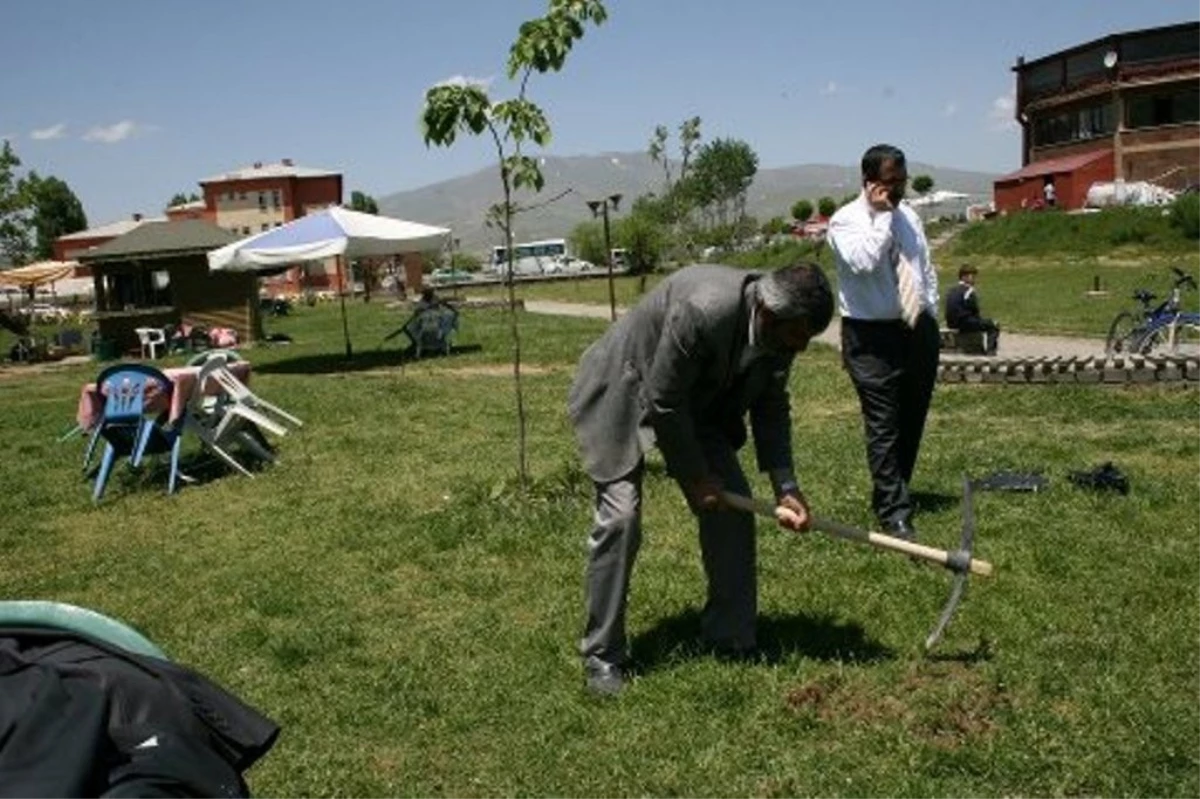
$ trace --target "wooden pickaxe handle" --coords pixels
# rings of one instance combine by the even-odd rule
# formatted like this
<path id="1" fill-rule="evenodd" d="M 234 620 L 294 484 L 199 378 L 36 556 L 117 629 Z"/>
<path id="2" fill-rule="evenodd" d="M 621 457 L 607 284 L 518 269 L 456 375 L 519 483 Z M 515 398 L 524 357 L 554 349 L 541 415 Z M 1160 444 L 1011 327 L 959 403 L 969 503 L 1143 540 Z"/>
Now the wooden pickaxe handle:
<path id="1" fill-rule="evenodd" d="M 879 548 L 902 553 L 939 564 L 955 571 L 962 569 L 956 553 L 907 541 L 896 537 L 860 529 L 829 520 L 813 517 L 810 527 L 821 532 L 845 539 L 867 544 Z M 762 500 L 723 491 L 722 496 L 726 503 L 732 507 L 774 519 L 776 518 L 776 505 Z M 993 567 L 990 562 L 972 558 L 965 565 L 973 575 L 992 576 Z"/>

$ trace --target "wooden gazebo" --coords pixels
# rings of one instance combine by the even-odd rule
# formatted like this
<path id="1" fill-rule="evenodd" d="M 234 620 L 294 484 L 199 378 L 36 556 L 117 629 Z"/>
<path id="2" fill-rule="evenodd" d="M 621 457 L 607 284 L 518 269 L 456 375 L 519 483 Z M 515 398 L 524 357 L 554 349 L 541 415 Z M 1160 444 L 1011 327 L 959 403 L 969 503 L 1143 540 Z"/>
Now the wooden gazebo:
<path id="1" fill-rule="evenodd" d="M 120 352 L 138 348 L 137 327 L 161 327 L 181 323 L 209 328 L 224 327 L 236 330 L 240 342 L 250 342 L 263 337 L 255 273 L 210 273 L 206 253 L 237 240 L 237 236 L 205 220 L 147 222 L 125 234 L 77 256 L 80 262 L 92 268 L 95 285 L 96 319 L 101 337 L 114 342 Z"/>

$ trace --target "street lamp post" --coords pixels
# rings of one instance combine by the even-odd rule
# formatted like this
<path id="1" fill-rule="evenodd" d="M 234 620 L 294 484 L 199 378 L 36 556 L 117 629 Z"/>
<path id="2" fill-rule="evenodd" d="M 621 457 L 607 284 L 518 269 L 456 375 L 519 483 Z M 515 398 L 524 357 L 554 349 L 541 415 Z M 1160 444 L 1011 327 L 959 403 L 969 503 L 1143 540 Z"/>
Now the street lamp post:
<path id="1" fill-rule="evenodd" d="M 610 313 L 612 322 L 616 320 L 615 286 L 614 282 L 612 254 L 610 235 L 609 212 L 610 205 L 614 212 L 618 209 L 622 195 L 617 193 L 600 200 L 588 200 L 587 204 L 594 217 L 602 215 L 604 240 L 610 302 Z"/>

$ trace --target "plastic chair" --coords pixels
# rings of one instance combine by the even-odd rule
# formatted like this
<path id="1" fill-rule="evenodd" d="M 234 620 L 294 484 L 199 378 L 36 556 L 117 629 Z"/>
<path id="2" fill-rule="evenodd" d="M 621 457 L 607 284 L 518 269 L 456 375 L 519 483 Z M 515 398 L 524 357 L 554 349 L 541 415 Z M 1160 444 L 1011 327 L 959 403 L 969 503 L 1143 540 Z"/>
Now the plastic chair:
<path id="1" fill-rule="evenodd" d="M 162 346 L 165 350 L 167 343 L 166 336 L 162 329 L 156 328 L 143 328 L 135 328 L 135 332 L 138 336 L 141 348 L 141 357 L 145 358 L 148 350 L 152 359 L 158 359 L 158 347 Z"/>
<path id="2" fill-rule="evenodd" d="M 416 357 L 421 358 L 425 350 L 437 350 L 446 356 L 450 354 L 451 340 L 458 326 L 457 313 L 451 308 L 439 306 L 419 311 L 415 317 L 411 336 L 414 342 Z"/>
<path id="3" fill-rule="evenodd" d="M 178 465 L 181 440 L 181 427 L 164 425 L 147 415 L 146 394 L 153 381 L 169 405 L 174 385 L 162 372 L 152 367 L 140 364 L 120 364 L 101 371 L 96 384 L 105 397 L 103 414 L 94 434 L 94 442 L 89 447 L 89 461 L 91 447 L 103 437 L 106 444 L 93 490 L 93 500 L 98 502 L 102 495 L 116 459 L 121 456 L 128 457 L 132 466 L 137 466 L 146 454 L 170 453 L 169 493 L 174 493 L 178 484 L 179 474 Z"/>
<path id="4" fill-rule="evenodd" d="M 227 448 L 230 443 L 239 442 L 262 460 L 274 461 L 274 454 L 255 437 L 254 430 L 248 428 L 248 424 L 252 424 L 245 414 L 238 412 L 235 402 L 222 395 L 208 395 L 206 387 L 216 370 L 225 368 L 226 362 L 223 355 L 213 354 L 201 368 L 195 391 L 190 399 L 184 425 L 198 436 L 203 446 L 245 476 L 251 477 L 255 476 L 237 460 Z"/>
<path id="5" fill-rule="evenodd" d="M 49 628 L 84 634 L 133 653 L 168 660 L 167 655 L 151 641 L 132 627 L 95 611 L 65 603 L 37 600 L 10 600 L 0 602 L 0 627 L 17 628 Z"/>
<path id="6" fill-rule="evenodd" d="M 279 435 L 284 435 L 287 431 L 275 421 L 267 417 L 264 412 L 273 414 L 298 427 L 303 426 L 303 422 L 298 418 L 256 395 L 229 370 L 224 362 L 212 369 L 211 376 L 221 387 L 234 403 L 229 410 L 243 416 L 257 425 L 265 428 Z"/>
<path id="7" fill-rule="evenodd" d="M 236 350 L 228 349 L 213 349 L 201 352 L 191 357 L 185 364 L 190 367 L 202 366 L 211 358 L 218 356 L 222 356 L 227 363 L 237 362 L 243 359 Z"/>

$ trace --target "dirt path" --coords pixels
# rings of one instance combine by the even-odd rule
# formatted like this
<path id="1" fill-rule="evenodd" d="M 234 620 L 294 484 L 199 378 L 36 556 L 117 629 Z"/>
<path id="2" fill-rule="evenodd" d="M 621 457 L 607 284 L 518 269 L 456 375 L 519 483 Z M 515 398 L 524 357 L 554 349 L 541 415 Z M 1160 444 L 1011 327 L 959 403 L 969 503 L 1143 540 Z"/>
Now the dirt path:
<path id="1" fill-rule="evenodd" d="M 1104 352 L 1104 341 L 1100 339 L 1074 338 L 1057 336 L 1039 336 L 1001 332 L 999 356 L 1015 358 L 1103 356 Z M 605 319 L 609 318 L 609 308 L 605 305 L 533 300 L 525 300 L 525 310 L 532 313 Z M 840 327 L 837 319 L 817 340 L 835 347 L 840 347 Z M 624 308 L 618 308 L 618 313 L 624 312 Z"/>

